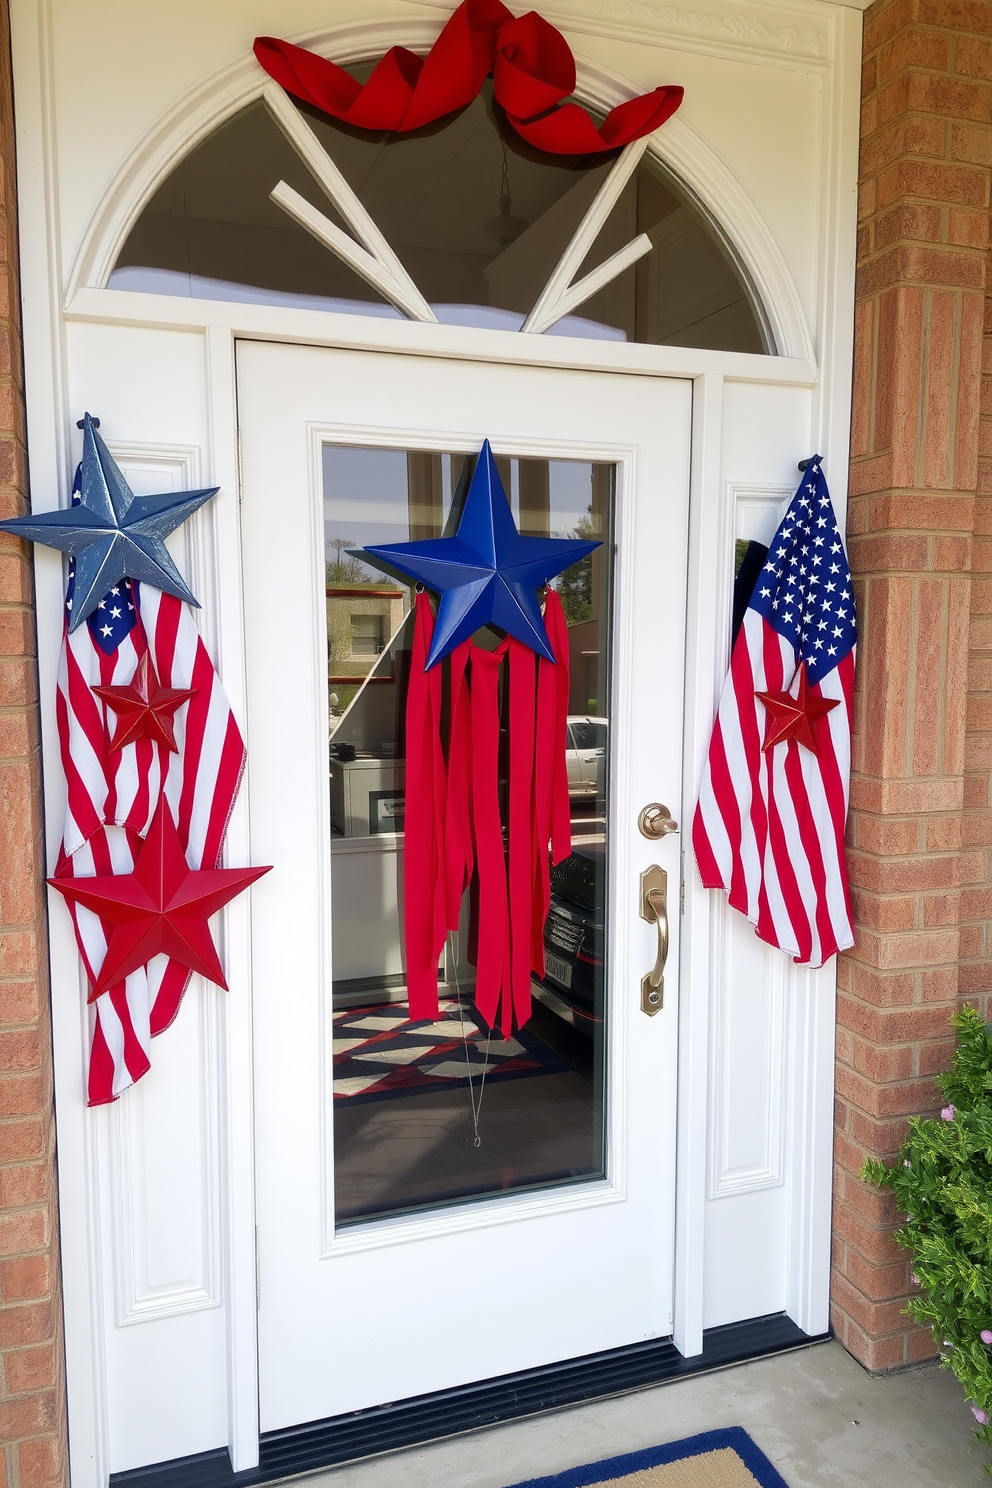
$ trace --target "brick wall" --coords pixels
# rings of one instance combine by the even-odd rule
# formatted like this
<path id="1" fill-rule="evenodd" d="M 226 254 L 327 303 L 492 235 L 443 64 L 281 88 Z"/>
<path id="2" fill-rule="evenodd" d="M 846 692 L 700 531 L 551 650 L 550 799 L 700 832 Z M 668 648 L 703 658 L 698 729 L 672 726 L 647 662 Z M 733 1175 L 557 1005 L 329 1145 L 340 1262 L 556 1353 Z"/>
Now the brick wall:
<path id="1" fill-rule="evenodd" d="M 979 420 L 983 358 L 988 373 L 989 208 L 992 167 L 992 0 L 878 0 L 865 15 L 862 139 L 849 543 L 859 598 L 861 631 L 849 842 L 859 941 L 839 967 L 834 1304 L 834 1327 L 850 1350 L 872 1369 L 890 1369 L 931 1354 L 932 1341 L 901 1314 L 910 1285 L 908 1260 L 891 1240 L 894 1204 L 861 1186 L 858 1176 L 865 1155 L 892 1156 L 902 1140 L 907 1114 L 935 1109 L 934 1077 L 954 1048 L 948 1020 L 960 997 L 982 997 L 991 986 L 987 921 L 992 906 L 990 769 L 992 762 L 992 402 L 988 378 L 980 455 Z"/>
<path id="2" fill-rule="evenodd" d="M 60 1297 L 56 1240 L 55 1154 L 45 919 L 43 846 L 31 566 L 27 547 L 0 534 L 0 1066 L 0 1488 L 54 1488 L 67 1482 Z M 0 3 L 0 515 L 7 517 L 25 511 L 25 454 L 15 230 L 15 183 L 7 5 Z"/>

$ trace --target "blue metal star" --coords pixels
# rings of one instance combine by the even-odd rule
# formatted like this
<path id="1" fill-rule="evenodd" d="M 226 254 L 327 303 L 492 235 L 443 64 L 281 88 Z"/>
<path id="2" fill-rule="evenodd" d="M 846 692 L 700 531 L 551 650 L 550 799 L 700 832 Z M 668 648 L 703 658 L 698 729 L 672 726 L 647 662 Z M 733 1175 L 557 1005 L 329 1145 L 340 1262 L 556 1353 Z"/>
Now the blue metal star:
<path id="1" fill-rule="evenodd" d="M 427 668 L 431 668 L 481 627 L 492 623 L 549 660 L 554 660 L 535 592 L 539 587 L 600 545 L 598 541 L 528 537 L 519 534 L 487 439 L 474 472 L 455 537 L 365 547 L 361 552 L 423 583 L 441 596 Z"/>
<path id="2" fill-rule="evenodd" d="M 75 582 L 70 630 L 75 630 L 110 591 L 126 577 L 144 581 L 197 607 L 197 603 L 164 545 L 164 538 L 216 493 L 219 487 L 138 497 L 130 489 L 88 414 L 84 415 L 80 504 L 66 509 L 1 521 L 0 529 L 59 550 L 76 558 Z"/>

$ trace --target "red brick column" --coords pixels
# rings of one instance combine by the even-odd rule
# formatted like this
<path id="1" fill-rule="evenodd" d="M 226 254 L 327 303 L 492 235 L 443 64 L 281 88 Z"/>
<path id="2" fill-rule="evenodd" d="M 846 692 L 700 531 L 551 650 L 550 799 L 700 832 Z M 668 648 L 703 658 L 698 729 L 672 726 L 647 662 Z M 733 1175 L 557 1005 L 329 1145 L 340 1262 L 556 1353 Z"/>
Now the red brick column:
<path id="1" fill-rule="evenodd" d="M 982 870 L 974 880 L 964 882 L 961 905 L 962 936 L 959 990 L 962 997 L 980 1006 L 986 1019 L 992 1017 L 989 994 L 992 990 L 992 766 L 992 252 L 987 259 L 985 313 L 980 404 L 978 473 L 974 535 L 972 545 L 972 608 L 969 641 L 968 709 L 965 742 L 965 839 L 983 854 Z M 992 162 L 992 142 L 987 153 Z"/>
<path id="2" fill-rule="evenodd" d="M 61 1308 L 58 1264 L 54 1134 L 44 888 L 45 862 L 43 842 L 32 580 L 29 552 L 23 544 L 0 535 L 0 1488 L 53 1488 L 68 1483 Z M 16 244 L 14 151 L 7 6 L 0 6 L 0 516 L 12 516 L 26 510 L 24 423 Z"/>
<path id="3" fill-rule="evenodd" d="M 961 995 L 983 991 L 990 983 L 984 919 L 990 908 L 992 713 L 992 521 L 979 480 L 979 409 L 987 287 L 992 129 L 992 0 L 877 0 L 865 17 L 861 184 L 849 541 L 860 606 L 861 634 L 849 843 L 859 942 L 840 964 L 837 1088 L 834 1327 L 846 1346 L 873 1370 L 896 1367 L 932 1353 L 931 1338 L 901 1315 L 910 1286 L 908 1259 L 892 1243 L 893 1204 L 861 1185 L 858 1175 L 865 1156 L 895 1154 L 908 1114 L 935 1108 L 934 1074 L 945 1066 L 953 1046 L 949 1019 Z"/>

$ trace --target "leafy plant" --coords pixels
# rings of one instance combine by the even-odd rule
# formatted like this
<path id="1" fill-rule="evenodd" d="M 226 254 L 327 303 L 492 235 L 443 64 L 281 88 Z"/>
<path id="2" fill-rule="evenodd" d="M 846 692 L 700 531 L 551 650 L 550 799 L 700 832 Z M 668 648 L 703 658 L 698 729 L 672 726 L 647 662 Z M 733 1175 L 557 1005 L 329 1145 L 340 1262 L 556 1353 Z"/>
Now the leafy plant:
<path id="1" fill-rule="evenodd" d="M 911 1117 L 907 1139 L 892 1167 L 874 1159 L 864 1163 L 862 1180 L 891 1189 L 904 1220 L 894 1239 L 913 1254 L 914 1282 L 919 1288 L 906 1310 L 918 1323 L 931 1325 L 941 1353 L 941 1362 L 956 1374 L 979 1424 L 976 1437 L 992 1449 L 992 1099 L 992 1027 L 986 1028 L 975 1008 L 965 1007 L 953 1019 L 959 1042 L 950 1070 L 937 1080 L 946 1102 L 938 1118 Z M 992 1463 L 984 1469 L 992 1477 Z"/>

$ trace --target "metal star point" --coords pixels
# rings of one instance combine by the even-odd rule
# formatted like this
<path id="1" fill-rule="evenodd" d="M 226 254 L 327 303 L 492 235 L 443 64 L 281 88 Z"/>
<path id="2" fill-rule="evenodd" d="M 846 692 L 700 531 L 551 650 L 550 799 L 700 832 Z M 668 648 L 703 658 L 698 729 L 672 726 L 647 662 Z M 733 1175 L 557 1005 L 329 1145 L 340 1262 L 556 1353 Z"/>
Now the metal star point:
<path id="1" fill-rule="evenodd" d="M 430 669 L 484 625 L 491 624 L 515 637 L 540 655 L 554 661 L 537 598 L 537 589 L 600 545 L 598 541 L 522 536 L 518 531 L 487 439 L 474 472 L 456 533 L 451 537 L 366 547 L 360 553 L 414 578 L 440 595 L 436 624 L 426 667 Z"/>
<path id="2" fill-rule="evenodd" d="M 131 490 L 87 413 L 84 417 L 80 503 L 69 508 L 1 521 L 0 530 L 55 548 L 76 559 L 75 586 L 69 629 L 74 630 L 95 610 L 106 594 L 126 577 L 143 581 L 196 607 L 200 607 L 165 547 L 164 539 L 218 491 L 218 487 L 137 497 Z"/>
<path id="3" fill-rule="evenodd" d="M 227 990 L 222 965 L 208 925 L 209 918 L 270 868 L 196 870 L 189 868 L 170 809 L 163 791 L 147 834 L 137 852 L 132 873 L 77 878 L 52 878 L 47 881 L 69 901 L 85 906 L 113 927 L 88 1000 L 93 1000 L 162 953 Z"/>
<path id="4" fill-rule="evenodd" d="M 161 686 L 149 652 L 145 651 L 140 658 L 130 683 L 124 686 L 93 686 L 92 690 L 117 714 L 118 724 L 109 747 L 111 751 L 117 751 L 141 738 L 148 738 L 172 752 L 178 752 L 175 736 L 175 712 L 195 694 L 196 689 L 174 689 Z"/>
<path id="5" fill-rule="evenodd" d="M 815 697 L 809 683 L 805 663 L 800 661 L 798 670 L 799 688 L 796 697 L 789 692 L 756 692 L 755 697 L 763 703 L 769 716 L 766 737 L 762 746 L 762 752 L 768 751 L 781 742 L 793 738 L 815 756 L 819 756 L 820 748 L 814 730 L 817 723 L 834 708 L 839 705 L 839 700 Z"/>

